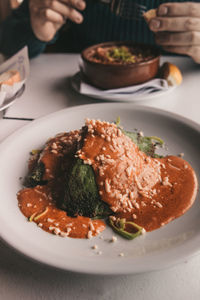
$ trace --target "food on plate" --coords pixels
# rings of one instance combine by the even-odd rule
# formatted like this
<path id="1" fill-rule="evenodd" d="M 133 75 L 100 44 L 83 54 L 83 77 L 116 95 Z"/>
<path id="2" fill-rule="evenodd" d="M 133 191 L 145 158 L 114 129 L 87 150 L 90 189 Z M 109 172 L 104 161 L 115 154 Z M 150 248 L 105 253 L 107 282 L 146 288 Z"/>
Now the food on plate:
<path id="1" fill-rule="evenodd" d="M 149 23 L 151 20 L 152 19 L 156 17 L 157 15 L 157 9 L 151 9 L 147 11 L 143 14 L 143 16 L 144 18 L 147 23 Z"/>
<path id="2" fill-rule="evenodd" d="M 152 53 L 150 49 L 142 49 L 141 47 L 137 46 L 133 47 L 125 45 L 116 45 L 112 46 L 98 47 L 95 49 L 93 49 L 88 57 L 89 60 L 97 63 L 110 64 L 132 64 L 147 61 L 155 57 Z"/>
<path id="3" fill-rule="evenodd" d="M 12 86 L 15 83 L 20 82 L 21 79 L 20 74 L 17 70 L 9 70 L 1 74 L 0 75 L 0 88 L 3 84 Z"/>
<path id="4" fill-rule="evenodd" d="M 134 44 L 133 42 L 119 41 L 121 42 L 111 41 L 90 46 L 82 51 L 81 56 L 82 60 L 81 69 L 81 73 L 84 79 L 90 84 L 96 87 L 104 90 L 121 88 L 139 84 L 146 82 L 157 76 L 160 62 L 160 51 L 157 47 L 141 44 Z"/>
<path id="5" fill-rule="evenodd" d="M 197 179 L 194 171 L 190 164 L 180 157 L 174 156 L 161 157 L 155 153 L 156 148 L 163 145 L 163 141 L 156 136 L 145 137 L 142 132 L 129 132 L 120 127 L 119 122 L 111 123 L 104 121 L 86 119 L 85 125 L 79 130 L 61 133 L 47 141 L 43 149 L 39 150 L 33 150 L 29 163 L 29 173 L 24 182 L 26 187 L 18 192 L 18 202 L 20 210 L 29 220 L 34 222 L 45 231 L 64 237 L 83 238 L 90 238 L 97 235 L 105 229 L 108 223 L 115 232 L 128 239 L 132 239 L 142 234 L 146 231 L 151 231 L 157 229 L 183 214 L 190 208 L 194 201 L 197 193 Z"/>
<path id="6" fill-rule="evenodd" d="M 167 80 L 169 86 L 176 86 L 181 84 L 182 82 L 182 74 L 179 68 L 175 65 L 171 63 L 167 62 L 165 62 L 161 67 L 159 71 L 160 78 L 163 78 Z"/>

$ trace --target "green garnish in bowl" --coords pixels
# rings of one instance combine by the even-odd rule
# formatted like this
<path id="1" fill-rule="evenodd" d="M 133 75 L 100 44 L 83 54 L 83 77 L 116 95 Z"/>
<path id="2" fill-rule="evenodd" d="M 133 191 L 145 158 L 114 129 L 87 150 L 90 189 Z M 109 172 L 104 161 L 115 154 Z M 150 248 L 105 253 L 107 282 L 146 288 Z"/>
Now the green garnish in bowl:
<path id="1" fill-rule="evenodd" d="M 108 50 L 107 55 L 108 58 L 114 61 L 120 61 L 124 63 L 135 63 L 136 61 L 136 56 L 132 54 L 128 48 L 124 46 L 120 46 L 122 47 L 113 47 L 113 48 Z"/>

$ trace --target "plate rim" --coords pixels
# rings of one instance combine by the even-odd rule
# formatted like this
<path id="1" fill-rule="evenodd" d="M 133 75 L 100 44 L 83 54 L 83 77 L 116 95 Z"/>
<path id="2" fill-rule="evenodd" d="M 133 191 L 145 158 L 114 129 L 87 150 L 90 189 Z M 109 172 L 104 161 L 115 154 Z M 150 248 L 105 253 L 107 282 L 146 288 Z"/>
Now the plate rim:
<path id="1" fill-rule="evenodd" d="M 18 253 L 28 258 L 33 261 L 35 261 L 54 268 L 61 269 L 67 271 L 72 271 L 77 273 L 107 275 L 113 275 L 132 274 L 158 270 L 165 269 L 172 266 L 182 262 L 187 258 L 194 256 L 200 253 L 200 248 L 195 251 L 190 250 L 188 255 L 183 257 L 180 255 L 179 259 L 175 258 L 171 259 L 170 263 L 167 261 L 167 265 L 163 265 L 152 268 L 153 267 L 146 267 L 145 270 L 141 269 L 136 271 L 132 270 L 118 270 L 117 274 L 114 274 L 112 270 L 110 272 L 102 270 L 98 271 L 85 270 L 80 267 L 72 268 L 68 268 L 60 266 L 54 262 L 46 261 L 37 257 L 37 256 L 30 255 L 25 250 L 23 251 L 15 246 L 11 242 L 11 240 L 5 238 L 5 237 L 2 233 L 1 227 L 0 230 L 0 237 L 4 243 L 8 245 Z M 66 111 L 68 112 L 76 110 L 82 110 L 87 111 L 87 107 L 98 107 L 102 106 L 104 109 L 106 105 L 107 106 L 124 107 L 124 103 L 99 103 L 95 104 L 90 104 L 75 106 L 67 108 L 48 114 L 29 123 L 17 130 L 5 139 L 0 145 L 0 152 L 6 145 L 11 140 L 19 133 L 27 130 L 36 124 L 42 122 L 42 123 L 49 119 Z M 196 130 L 200 135 L 200 124 L 188 118 L 182 116 L 176 113 L 170 112 L 162 109 L 145 106 L 132 104 L 125 104 L 132 109 L 136 110 L 145 111 L 151 112 L 156 114 L 174 118 L 179 121 L 180 121 Z"/>

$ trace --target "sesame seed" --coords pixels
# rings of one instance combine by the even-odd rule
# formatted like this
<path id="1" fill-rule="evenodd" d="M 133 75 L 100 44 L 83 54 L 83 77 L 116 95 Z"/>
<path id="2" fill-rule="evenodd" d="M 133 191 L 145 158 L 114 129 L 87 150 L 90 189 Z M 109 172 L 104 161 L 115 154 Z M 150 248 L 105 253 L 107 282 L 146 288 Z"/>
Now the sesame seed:
<path id="1" fill-rule="evenodd" d="M 132 204 L 130 200 L 126 201 L 128 202 L 129 208 L 133 208 Z"/>
<path id="2" fill-rule="evenodd" d="M 163 206 L 160 202 L 156 202 L 155 204 L 158 208 L 162 208 Z"/>
<path id="3" fill-rule="evenodd" d="M 178 156 L 182 158 L 183 156 L 184 158 L 184 153 L 179 153 L 179 155 Z"/>
<path id="4" fill-rule="evenodd" d="M 95 230 L 94 226 L 92 222 L 89 223 L 90 230 L 93 230 L 91 231 Z"/>
<path id="5" fill-rule="evenodd" d="M 108 193 L 112 192 L 111 191 L 111 187 L 109 183 L 109 181 L 107 178 L 105 181 L 105 191 Z"/>
<path id="6" fill-rule="evenodd" d="M 146 232 L 145 228 L 144 229 L 143 227 L 141 232 L 143 236 Z"/>
<path id="7" fill-rule="evenodd" d="M 138 134 L 141 138 L 142 137 L 144 136 L 144 133 L 141 131 L 139 131 Z"/>
<path id="8" fill-rule="evenodd" d="M 48 230 L 49 229 L 50 230 L 54 230 L 56 228 L 53 226 L 49 226 Z"/>
<path id="9" fill-rule="evenodd" d="M 52 148 L 53 149 L 57 149 L 57 144 L 54 142 L 53 141 Z"/>
<path id="10" fill-rule="evenodd" d="M 114 206 L 110 207 L 112 211 L 116 212 L 118 209 L 117 207 L 112 207 Z"/>
<path id="11" fill-rule="evenodd" d="M 133 200 L 134 200 L 135 196 L 134 198 L 134 192 L 130 192 L 130 199 Z"/>
<path id="12" fill-rule="evenodd" d="M 47 222 L 54 222 L 54 220 L 50 218 L 47 218 Z"/>
<path id="13" fill-rule="evenodd" d="M 136 219 L 137 217 L 136 213 L 135 215 L 134 213 L 132 216 L 133 219 Z"/>
<path id="14" fill-rule="evenodd" d="M 118 137 L 121 137 L 122 133 L 120 129 L 118 129 L 117 132 Z"/>
<path id="15" fill-rule="evenodd" d="M 90 239 L 92 238 L 92 231 L 88 231 L 87 238 Z"/>
<path id="16" fill-rule="evenodd" d="M 136 202 L 133 203 L 133 204 L 136 209 L 139 209 L 140 207 L 140 205 Z"/>
<path id="17" fill-rule="evenodd" d="M 54 231 L 54 232 L 57 236 L 61 231 L 59 228 L 55 228 Z"/>
<path id="18" fill-rule="evenodd" d="M 117 241 L 117 237 L 116 236 L 112 236 L 111 241 L 112 243 L 113 241 L 113 243 Z"/>
<path id="19" fill-rule="evenodd" d="M 67 229 L 67 233 L 69 234 L 72 230 L 70 227 L 68 228 Z"/>
<path id="20" fill-rule="evenodd" d="M 61 237 L 68 237 L 69 233 L 61 231 L 60 234 Z"/>
<path id="21" fill-rule="evenodd" d="M 92 249 L 96 250 L 97 248 L 98 250 L 98 246 L 96 244 L 92 246 Z"/>
<path id="22" fill-rule="evenodd" d="M 55 150 L 51 150 L 51 153 L 56 154 L 57 154 L 59 153 Z"/>
<path id="23" fill-rule="evenodd" d="M 110 136 L 106 136 L 106 141 L 110 142 L 111 140 Z"/>
<path id="24" fill-rule="evenodd" d="M 124 253 L 119 253 L 120 258 L 121 257 L 124 257 Z"/>
<path id="25" fill-rule="evenodd" d="M 168 177 L 164 177 L 162 181 L 162 184 L 165 186 L 172 186 L 170 182 L 169 183 L 169 178 Z"/>

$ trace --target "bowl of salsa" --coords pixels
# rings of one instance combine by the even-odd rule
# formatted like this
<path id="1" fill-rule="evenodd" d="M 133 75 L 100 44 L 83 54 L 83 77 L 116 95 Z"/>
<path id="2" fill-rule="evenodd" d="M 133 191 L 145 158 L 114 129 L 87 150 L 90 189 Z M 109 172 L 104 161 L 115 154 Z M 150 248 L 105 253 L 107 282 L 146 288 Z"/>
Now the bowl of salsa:
<path id="1" fill-rule="evenodd" d="M 81 54 L 83 62 L 81 70 L 84 77 L 89 83 L 101 89 L 111 89 L 125 87 L 140 84 L 148 81 L 157 76 L 160 62 L 160 53 L 157 48 L 149 45 L 141 44 L 135 44 L 132 42 L 104 42 L 106 43 L 97 44 L 84 49 Z"/>

